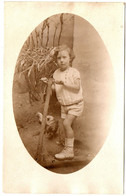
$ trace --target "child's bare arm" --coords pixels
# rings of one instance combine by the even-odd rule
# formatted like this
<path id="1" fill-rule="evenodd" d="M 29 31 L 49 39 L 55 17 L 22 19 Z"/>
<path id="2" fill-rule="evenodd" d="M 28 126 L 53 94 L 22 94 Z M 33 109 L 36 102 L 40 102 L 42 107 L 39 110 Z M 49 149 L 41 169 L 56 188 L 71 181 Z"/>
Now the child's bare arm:
<path id="1" fill-rule="evenodd" d="M 71 90 L 77 90 L 77 92 L 80 88 L 80 79 L 79 78 L 75 80 L 74 83 L 75 84 L 70 84 L 66 82 L 60 81 L 55 81 L 56 84 L 63 85 Z"/>
<path id="2" fill-rule="evenodd" d="M 66 82 L 65 84 L 65 81 L 63 85 L 68 88 L 72 90 L 77 90 L 77 92 L 80 88 L 80 79 L 79 78 L 75 80 L 74 83 L 75 84 L 70 84 Z"/>

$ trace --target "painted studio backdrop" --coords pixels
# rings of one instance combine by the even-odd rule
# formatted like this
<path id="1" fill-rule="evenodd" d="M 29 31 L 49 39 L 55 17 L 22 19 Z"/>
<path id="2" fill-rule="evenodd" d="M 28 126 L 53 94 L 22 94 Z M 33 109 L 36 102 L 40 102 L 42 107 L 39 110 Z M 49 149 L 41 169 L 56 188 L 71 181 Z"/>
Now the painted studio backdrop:
<path id="1" fill-rule="evenodd" d="M 65 13 L 60 14 L 49 17 L 33 30 L 24 43 L 16 63 L 13 85 L 13 106 L 16 125 L 22 141 L 29 154 L 33 157 L 33 161 L 35 161 L 48 170 L 58 173 L 65 174 L 74 172 L 84 167 L 93 160 L 103 145 L 110 130 L 113 113 L 114 99 L 113 101 L 114 93 L 114 83 L 113 70 L 109 56 L 105 46 L 101 38 L 98 33 L 90 23 L 82 18 L 76 15 Z M 84 108 L 83 115 L 77 118 L 73 125 L 75 139 L 74 144 L 74 149 L 75 157 L 71 160 L 59 161 L 54 158 L 54 155 L 60 151 L 63 147 L 64 135 L 62 124 L 60 117 L 60 107 L 54 92 L 50 97 L 49 104 L 47 104 L 47 114 L 55 118 L 55 124 L 53 128 L 47 131 L 45 126 L 43 132 L 43 122 L 40 118 L 42 113 L 43 115 L 47 93 L 48 86 L 40 80 L 43 77 L 51 78 L 54 72 L 57 68 L 57 65 L 54 52 L 54 48 L 60 45 L 64 45 L 64 44 L 72 48 L 75 54 L 75 58 L 72 65 L 80 72 L 83 90 L 84 104 Z M 60 140 L 60 145 L 56 142 Z"/>

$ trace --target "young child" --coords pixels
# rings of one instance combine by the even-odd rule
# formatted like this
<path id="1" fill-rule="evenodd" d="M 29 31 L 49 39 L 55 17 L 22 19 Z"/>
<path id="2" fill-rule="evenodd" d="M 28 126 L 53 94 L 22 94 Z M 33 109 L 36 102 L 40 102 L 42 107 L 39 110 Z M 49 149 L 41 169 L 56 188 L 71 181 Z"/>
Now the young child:
<path id="1" fill-rule="evenodd" d="M 83 111 L 83 101 L 82 88 L 81 83 L 80 74 L 76 69 L 71 67 L 72 66 L 72 62 L 74 58 L 74 55 L 72 50 L 66 46 L 59 46 L 56 53 L 57 63 L 59 67 L 54 73 L 53 75 L 54 81 L 53 88 L 55 89 L 57 98 L 61 106 L 61 118 L 63 119 L 63 123 L 65 130 L 65 146 L 63 150 L 59 153 L 55 155 L 55 158 L 60 160 L 71 159 L 74 157 L 74 132 L 72 128 L 72 124 L 76 117 L 81 115 Z"/>

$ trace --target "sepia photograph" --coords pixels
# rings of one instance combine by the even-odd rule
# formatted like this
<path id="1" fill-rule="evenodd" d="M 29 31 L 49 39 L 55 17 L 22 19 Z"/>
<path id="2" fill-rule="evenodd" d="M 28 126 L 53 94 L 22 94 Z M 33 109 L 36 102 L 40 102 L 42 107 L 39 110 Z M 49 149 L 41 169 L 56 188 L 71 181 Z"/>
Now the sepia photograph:
<path id="1" fill-rule="evenodd" d="M 100 36 L 93 26 L 87 21 L 79 16 L 67 13 L 63 13 L 51 16 L 37 26 L 31 33 L 25 42 L 18 57 L 15 70 L 13 85 L 13 105 L 16 124 L 21 138 L 27 150 L 33 158 L 36 161 L 42 166 L 51 171 L 63 174 L 74 172 L 86 166 L 96 155 L 102 147 L 108 134 L 111 123 L 111 119 L 115 100 L 113 99 L 115 87 L 113 69 L 108 52 Z"/>
<path id="2" fill-rule="evenodd" d="M 4 92 L 5 98 L 5 104 L 4 111 L 5 115 L 4 126 L 4 167 L 3 171 L 4 187 L 5 192 L 10 193 L 95 193 L 121 193 L 123 184 L 123 115 L 122 117 L 123 103 L 123 49 L 123 3 L 78 3 L 68 2 L 64 3 L 40 2 L 6 2 L 4 6 L 4 16 L 5 39 L 4 48 L 5 52 L 4 62 L 5 88 Z M 120 111 L 116 108 L 120 102 Z M 22 172 L 24 173 L 23 179 L 20 177 Z M 12 32 L 11 24 L 14 27 Z M 110 171 L 113 167 L 112 175 Z M 14 169 L 14 173 L 12 175 L 12 169 Z M 116 119 L 116 111 L 118 114 Z M 120 173 L 120 177 L 116 175 Z M 16 185 L 12 182 L 16 181 Z"/>

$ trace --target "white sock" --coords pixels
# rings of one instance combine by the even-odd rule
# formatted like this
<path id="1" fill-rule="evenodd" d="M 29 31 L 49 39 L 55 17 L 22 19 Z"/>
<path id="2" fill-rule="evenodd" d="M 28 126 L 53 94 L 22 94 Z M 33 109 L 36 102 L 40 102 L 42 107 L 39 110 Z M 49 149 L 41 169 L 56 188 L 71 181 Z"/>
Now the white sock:
<path id="1" fill-rule="evenodd" d="M 73 147 L 74 145 L 74 138 L 65 138 L 65 146 L 68 147 Z"/>

